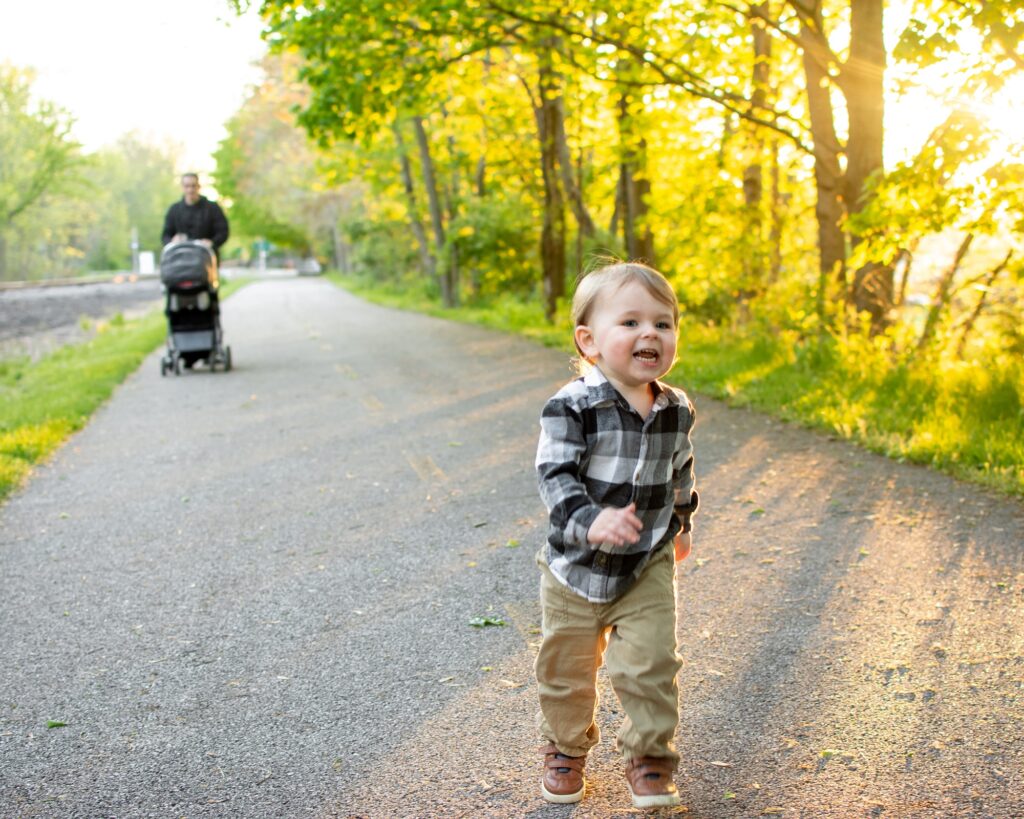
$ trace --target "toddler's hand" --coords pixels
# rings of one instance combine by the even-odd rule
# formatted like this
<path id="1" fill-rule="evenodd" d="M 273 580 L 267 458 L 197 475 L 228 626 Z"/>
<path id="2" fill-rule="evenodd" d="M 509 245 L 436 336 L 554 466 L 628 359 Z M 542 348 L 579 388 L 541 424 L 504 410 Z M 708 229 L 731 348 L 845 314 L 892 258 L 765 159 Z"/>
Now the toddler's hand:
<path id="1" fill-rule="evenodd" d="M 627 507 L 621 508 L 606 507 L 602 510 L 592 524 L 588 532 L 587 539 L 590 544 L 597 545 L 604 543 L 609 543 L 615 546 L 636 543 L 639 539 L 643 526 L 642 521 L 635 515 L 635 504 L 631 503 Z"/>
<path id="2" fill-rule="evenodd" d="M 682 561 L 690 554 L 692 543 L 692 536 L 690 532 L 680 532 L 676 537 L 674 542 L 675 558 L 676 562 Z"/>

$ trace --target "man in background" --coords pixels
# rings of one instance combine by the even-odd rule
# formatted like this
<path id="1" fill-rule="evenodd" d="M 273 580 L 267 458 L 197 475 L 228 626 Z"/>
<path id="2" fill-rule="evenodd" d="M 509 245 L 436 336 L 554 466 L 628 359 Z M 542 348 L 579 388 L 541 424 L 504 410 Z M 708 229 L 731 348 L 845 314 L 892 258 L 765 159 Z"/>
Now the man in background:
<path id="1" fill-rule="evenodd" d="M 181 178 L 183 196 L 181 200 L 171 205 L 166 214 L 162 235 L 162 244 L 190 240 L 198 240 L 213 250 L 219 262 L 219 250 L 229 236 L 229 227 L 227 218 L 218 204 L 201 195 L 198 175 L 194 173 L 186 173 Z"/>

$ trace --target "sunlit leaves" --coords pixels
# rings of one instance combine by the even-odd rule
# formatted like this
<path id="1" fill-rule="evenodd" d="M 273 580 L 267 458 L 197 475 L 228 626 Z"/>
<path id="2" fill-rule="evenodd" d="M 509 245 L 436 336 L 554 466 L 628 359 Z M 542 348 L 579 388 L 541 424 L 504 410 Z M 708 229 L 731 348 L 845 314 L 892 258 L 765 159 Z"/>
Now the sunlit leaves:
<path id="1" fill-rule="evenodd" d="M 13 220 L 38 201 L 45 192 L 57 190 L 72 178 L 73 171 L 81 162 L 78 145 L 70 137 L 70 116 L 47 101 L 33 101 L 31 92 L 32 73 L 0 62 L 0 230 L 6 229 Z"/>

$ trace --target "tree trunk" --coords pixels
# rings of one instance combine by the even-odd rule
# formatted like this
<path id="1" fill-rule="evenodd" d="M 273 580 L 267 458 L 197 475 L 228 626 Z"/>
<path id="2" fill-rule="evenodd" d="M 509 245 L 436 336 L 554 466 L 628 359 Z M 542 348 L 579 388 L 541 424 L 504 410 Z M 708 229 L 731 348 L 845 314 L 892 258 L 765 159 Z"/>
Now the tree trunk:
<path id="1" fill-rule="evenodd" d="M 751 136 L 751 152 L 755 160 L 743 170 L 743 185 L 745 204 L 745 234 L 747 238 L 747 249 L 744 262 L 745 281 L 742 290 L 757 291 L 763 288 L 765 281 L 765 258 L 763 212 L 764 187 L 762 159 L 765 153 L 765 143 L 758 128 Z M 760 3 L 752 8 L 751 24 L 754 59 L 751 80 L 751 109 L 756 114 L 767 106 L 770 78 L 771 40 L 764 23 L 757 14 L 769 15 L 768 3 Z"/>
<path id="2" fill-rule="evenodd" d="M 940 319 L 948 305 L 953 282 L 963 260 L 969 249 L 974 237 L 973 233 L 968 233 L 960 245 L 953 261 L 940 280 L 920 338 L 917 345 L 917 350 L 921 351 L 930 345 L 934 337 Z"/>
<path id="3" fill-rule="evenodd" d="M 332 225 L 331 233 L 335 268 L 344 275 L 351 274 L 351 269 L 348 244 L 342 236 L 339 226 L 336 223 Z"/>
<path id="4" fill-rule="evenodd" d="M 613 211 L 609 221 L 609 233 L 613 236 L 617 235 L 619 230 L 619 222 L 624 211 L 626 177 L 622 174 L 621 162 L 620 164 L 620 174 L 616 185 Z"/>
<path id="5" fill-rule="evenodd" d="M 900 273 L 900 287 L 895 291 L 894 304 L 895 308 L 905 305 L 906 293 L 909 283 L 913 260 L 913 253 L 916 248 L 917 241 L 911 243 L 911 247 L 907 248 L 901 248 L 898 252 L 893 264 L 894 277 L 898 270 Z"/>
<path id="6" fill-rule="evenodd" d="M 487 192 L 486 181 L 486 155 L 482 154 L 478 159 L 474 179 L 474 186 L 477 197 L 482 199 L 486 197 Z"/>
<path id="7" fill-rule="evenodd" d="M 420 155 L 424 184 L 426 189 L 432 229 L 434 237 L 436 258 L 442 262 L 439 276 L 443 306 L 450 307 L 455 306 L 455 295 L 452 290 L 451 265 L 444 259 L 446 239 L 443 215 L 429 143 L 422 117 L 416 116 L 412 118 Z"/>
<path id="8" fill-rule="evenodd" d="M 594 223 L 584 201 L 581 186 L 581 180 L 577 180 L 565 129 L 565 113 L 564 96 L 560 93 L 553 102 L 554 112 L 554 138 L 559 161 L 562 183 L 574 214 L 580 234 L 587 237 L 593 237 L 595 230 Z"/>
<path id="9" fill-rule="evenodd" d="M 451 168 L 450 186 L 446 187 L 448 218 L 448 225 L 452 225 L 458 217 L 461 197 L 461 172 L 457 146 L 454 135 L 449 128 L 448 146 Z M 449 254 L 447 270 L 452 301 L 451 306 L 457 306 L 459 302 L 460 286 L 460 265 L 458 242 L 454 240 L 449 243 Z M 447 107 L 442 103 L 440 107 L 443 120 L 448 120 Z M 449 78 L 449 87 L 451 82 Z"/>
<path id="10" fill-rule="evenodd" d="M 1008 265 L 1013 254 L 1011 249 L 998 265 L 991 269 L 985 277 L 976 305 L 963 325 L 956 352 L 957 358 L 962 359 L 968 338 L 972 331 L 986 304 L 988 295 L 997 277 Z"/>
<path id="11" fill-rule="evenodd" d="M 771 189 L 769 241 L 770 247 L 770 265 L 769 280 L 771 284 L 778 281 L 782 271 L 782 250 L 783 208 L 784 199 L 781 189 L 781 173 L 778 155 L 778 141 L 773 135 L 770 139 L 771 149 L 770 155 L 771 165 Z"/>
<path id="12" fill-rule="evenodd" d="M 392 123 L 392 130 L 395 136 L 400 161 L 402 181 L 405 191 L 411 228 L 415 237 L 423 271 L 429 278 L 436 281 L 437 277 L 436 263 L 433 255 L 430 250 L 423 224 L 419 216 L 419 210 L 414 187 L 410 164 L 400 124 L 397 120 Z"/>
<path id="13" fill-rule="evenodd" d="M 476 164 L 474 179 L 474 187 L 477 196 L 482 199 L 486 196 L 487 190 L 486 180 L 488 147 L 489 143 L 489 135 L 486 116 L 481 116 L 481 124 L 479 141 L 481 152 Z M 490 79 L 492 64 L 490 51 L 484 53 L 484 75 L 479 102 L 481 111 L 485 111 L 487 97 L 490 92 Z"/>
<path id="14" fill-rule="evenodd" d="M 637 134 L 630 108 L 631 100 L 627 92 L 623 91 L 619 101 L 619 115 L 618 120 L 621 161 L 620 168 L 620 180 L 622 200 L 621 214 L 623 229 L 623 237 L 627 258 L 644 261 L 652 266 L 656 264 L 654 249 L 653 235 L 645 219 L 649 209 L 650 181 L 646 174 L 647 152 L 646 140 Z"/>
<path id="15" fill-rule="evenodd" d="M 540 54 L 539 83 L 539 106 L 536 113 L 541 151 L 541 164 L 544 193 L 543 223 L 541 241 L 541 253 L 545 314 L 549 321 L 554 320 L 558 299 L 565 295 L 566 260 L 564 198 L 561 188 L 558 170 L 558 146 L 554 135 L 560 115 L 557 104 L 560 90 L 557 76 L 553 70 L 550 51 Z"/>
<path id="16" fill-rule="evenodd" d="M 808 47 L 804 47 L 802 56 L 814 153 L 814 171 L 816 187 L 816 205 L 815 210 L 818 232 L 819 264 L 819 279 L 817 299 L 817 310 L 822 326 L 831 324 L 836 307 L 842 307 L 846 296 L 845 266 L 846 254 L 845 237 L 840 226 L 844 213 L 841 200 L 842 174 L 839 161 L 840 147 L 834 124 L 834 114 L 826 74 Z M 803 25 L 807 40 L 816 36 L 805 20 Z M 821 28 L 820 9 L 815 23 Z"/>
<path id="17" fill-rule="evenodd" d="M 886 55 L 883 37 L 883 0 L 851 0 L 851 26 L 850 55 L 841 72 L 840 85 L 846 99 L 849 118 L 849 136 L 846 153 L 847 161 L 843 196 L 849 215 L 859 213 L 868 203 L 868 188 L 873 176 L 883 171 L 884 115 L 884 79 Z M 852 298 L 855 308 L 870 313 L 872 329 L 877 332 L 885 327 L 893 301 L 893 270 L 891 265 L 870 262 L 854 273 Z M 859 240 L 854 236 L 851 240 L 855 246 Z"/>

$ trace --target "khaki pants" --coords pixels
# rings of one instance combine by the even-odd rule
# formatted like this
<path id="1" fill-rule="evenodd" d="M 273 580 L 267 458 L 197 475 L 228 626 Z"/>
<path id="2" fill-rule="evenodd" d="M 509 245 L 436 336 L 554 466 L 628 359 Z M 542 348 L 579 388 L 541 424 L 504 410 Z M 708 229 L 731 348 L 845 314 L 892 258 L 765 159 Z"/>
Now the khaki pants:
<path id="1" fill-rule="evenodd" d="M 549 571 L 542 556 L 538 560 L 542 568 L 541 591 L 543 641 L 535 666 L 541 706 L 538 722 L 541 735 L 555 744 L 564 755 L 583 756 L 600 740 L 594 717 L 597 704 L 596 674 L 604 658 L 612 685 L 626 715 L 615 745 L 626 760 L 641 756 L 666 757 L 678 763 L 679 757 L 673 741 L 678 722 L 678 686 L 676 677 L 682 662 L 676 651 L 674 554 L 670 543 L 654 557 L 633 586 L 621 597 L 607 604 L 593 604 L 564 587 Z"/>

